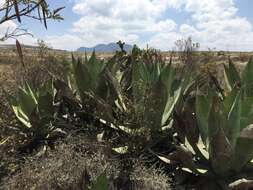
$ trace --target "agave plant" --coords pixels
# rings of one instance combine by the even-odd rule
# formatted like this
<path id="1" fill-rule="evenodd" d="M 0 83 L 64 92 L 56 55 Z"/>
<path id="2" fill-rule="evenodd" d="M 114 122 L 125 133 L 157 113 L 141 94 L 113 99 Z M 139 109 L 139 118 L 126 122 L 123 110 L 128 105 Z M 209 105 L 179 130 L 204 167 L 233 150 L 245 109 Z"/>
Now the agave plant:
<path id="1" fill-rule="evenodd" d="M 140 126 L 148 128 L 154 131 L 161 131 L 164 126 L 167 125 L 172 117 L 173 112 L 182 95 L 186 89 L 190 81 L 190 77 L 185 75 L 178 77 L 176 71 L 175 66 L 173 66 L 171 62 L 167 64 L 159 57 L 159 53 L 153 50 L 139 50 L 136 46 L 133 50 L 131 57 L 131 62 L 129 68 L 124 71 L 121 81 L 121 85 L 125 88 L 124 91 L 127 92 L 127 96 L 132 104 L 132 107 L 136 116 L 139 120 Z"/>
<path id="2" fill-rule="evenodd" d="M 84 62 L 80 59 L 76 60 L 73 56 L 71 72 L 68 75 L 70 88 L 76 93 L 82 105 L 86 112 L 89 112 L 94 115 L 107 122 L 113 123 L 115 119 L 113 113 L 115 107 L 124 110 L 125 108 L 117 81 L 112 75 L 107 66 L 105 62 L 97 59 L 94 51 L 89 60 L 86 55 Z"/>
<path id="3" fill-rule="evenodd" d="M 172 135 L 170 130 L 173 123 L 173 114 L 177 106 L 183 98 L 183 96 L 189 87 L 191 80 L 191 73 L 189 69 L 187 74 L 184 72 L 177 72 L 176 66 L 171 63 L 165 63 L 158 51 L 150 49 L 146 50 L 141 50 L 135 45 L 130 55 L 123 54 L 122 59 L 118 58 L 113 60 L 121 60 L 118 62 L 110 62 L 110 68 L 118 81 L 124 96 L 124 100 L 126 107 L 121 124 L 119 128 L 131 136 L 133 136 L 132 144 L 123 143 L 124 145 L 113 150 L 121 154 L 129 153 L 132 149 L 131 145 L 135 147 L 134 140 L 138 138 L 137 143 L 144 143 L 139 147 L 146 147 L 143 149 L 147 150 L 151 148 L 158 149 L 161 147 L 170 147 Z"/>
<path id="4" fill-rule="evenodd" d="M 184 145 L 177 146 L 177 151 L 170 155 L 170 158 L 178 161 L 182 164 L 182 168 L 193 173 L 214 179 L 222 184 L 225 189 L 228 188 L 225 184 L 242 177 L 248 177 L 252 176 L 253 169 L 252 171 L 253 164 L 251 161 L 253 158 L 253 129 L 252 125 L 253 121 L 253 101 L 252 96 L 246 98 L 242 96 L 243 90 L 235 88 L 223 99 L 218 95 L 210 90 L 208 95 L 197 95 L 196 102 L 196 117 L 198 130 L 196 130 L 198 134 L 186 134 L 187 139 Z M 193 138 L 193 136 L 198 137 L 199 134 L 199 138 Z"/>
<path id="5" fill-rule="evenodd" d="M 34 141 L 38 142 L 42 140 L 46 140 L 55 129 L 54 123 L 55 117 L 55 90 L 53 86 L 53 82 L 52 80 L 37 90 L 32 90 L 27 82 L 24 87 L 20 87 L 18 91 L 17 96 L 9 96 L 11 106 L 17 118 L 22 124 L 19 128 L 22 132 L 34 142 Z"/>
<path id="6" fill-rule="evenodd" d="M 172 114 L 176 105 L 182 97 L 183 92 L 187 89 L 190 77 L 178 77 L 174 65 L 165 63 L 161 58 L 160 54 L 152 50 L 141 50 L 135 46 L 130 56 L 124 52 L 119 52 L 113 58 L 106 62 L 97 59 L 94 52 L 88 60 L 87 55 L 84 60 L 73 58 L 71 71 L 68 75 L 70 88 L 75 92 L 82 105 L 83 112 L 91 115 L 112 125 L 115 129 L 119 130 L 125 134 L 133 136 L 149 131 L 154 140 L 156 135 L 162 132 L 169 124 L 172 118 Z M 128 152 L 126 151 L 121 151 L 122 147 L 113 149 L 119 152 Z M 123 146 L 124 150 L 126 146 Z"/>
<path id="7" fill-rule="evenodd" d="M 246 65 L 241 74 L 233 63 L 231 59 L 230 58 L 229 63 L 228 65 L 224 65 L 224 69 L 225 83 L 228 90 L 230 91 L 234 88 L 241 87 L 243 87 L 243 96 L 252 96 L 253 94 L 253 81 L 252 77 L 253 71 L 253 59 L 251 58 Z"/>

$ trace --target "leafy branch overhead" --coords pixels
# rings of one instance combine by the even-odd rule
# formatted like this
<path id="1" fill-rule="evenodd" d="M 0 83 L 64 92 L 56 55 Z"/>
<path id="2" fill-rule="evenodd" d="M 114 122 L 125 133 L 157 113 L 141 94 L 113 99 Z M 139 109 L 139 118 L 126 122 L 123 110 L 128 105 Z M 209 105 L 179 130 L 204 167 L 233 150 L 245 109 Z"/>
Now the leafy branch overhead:
<path id="1" fill-rule="evenodd" d="M 37 20 L 44 24 L 44 26 L 47 30 L 47 20 L 52 19 L 50 20 L 55 20 L 59 21 L 64 19 L 63 18 L 60 13 L 65 7 L 58 7 L 54 9 L 50 8 L 49 5 L 46 0 L 5 0 L 3 4 L 0 5 L 0 25 L 8 21 L 15 20 L 16 20 L 20 23 L 22 23 L 23 17 L 29 18 L 32 19 Z M 14 32 L 6 31 L 6 33 L 4 37 L 0 38 L 1 42 L 9 38 L 17 37 L 18 36 L 27 34 L 27 32 L 22 32 L 22 28 L 17 35 L 17 30 L 14 30 Z"/>
<path id="2" fill-rule="evenodd" d="M 60 11 L 66 7 L 62 7 L 54 9 L 50 9 L 48 4 L 46 0 L 25 0 L 27 1 L 21 0 L 6 0 L 2 7 L 0 7 L 0 11 L 3 15 L 1 19 L 0 20 L 0 24 L 1 24 L 9 20 L 17 20 L 20 24 L 22 21 L 22 17 L 28 17 L 30 18 L 39 20 L 44 22 L 44 25 L 47 29 L 47 19 L 62 20 L 64 19 L 60 16 Z"/>

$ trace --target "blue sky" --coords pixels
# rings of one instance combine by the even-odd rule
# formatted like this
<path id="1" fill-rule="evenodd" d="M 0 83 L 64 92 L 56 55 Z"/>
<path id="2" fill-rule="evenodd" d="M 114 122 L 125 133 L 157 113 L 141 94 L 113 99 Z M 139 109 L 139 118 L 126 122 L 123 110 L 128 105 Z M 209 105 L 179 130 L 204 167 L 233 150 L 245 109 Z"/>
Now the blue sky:
<path id="1" fill-rule="evenodd" d="M 47 43 L 55 48 L 74 50 L 81 46 L 92 46 L 99 43 L 107 43 L 122 40 L 131 44 L 137 44 L 143 48 L 147 45 L 164 50 L 170 50 L 175 48 L 174 42 L 178 39 L 186 38 L 191 36 L 195 42 L 200 42 L 201 49 L 214 48 L 224 50 L 253 51 L 253 13 L 251 9 L 253 6 L 253 0 L 49 0 L 50 7 L 66 6 L 62 13 L 65 20 L 61 22 L 48 22 L 48 31 L 36 22 L 26 19 L 22 22 L 22 27 L 27 28 L 34 34 L 34 38 L 28 37 L 23 37 L 19 40 L 24 43 L 35 44 L 37 39 L 44 39 Z M 8 23 L 8 27 L 15 27 L 17 23 Z M 0 34 L 6 28 L 6 26 L 0 26 Z"/>

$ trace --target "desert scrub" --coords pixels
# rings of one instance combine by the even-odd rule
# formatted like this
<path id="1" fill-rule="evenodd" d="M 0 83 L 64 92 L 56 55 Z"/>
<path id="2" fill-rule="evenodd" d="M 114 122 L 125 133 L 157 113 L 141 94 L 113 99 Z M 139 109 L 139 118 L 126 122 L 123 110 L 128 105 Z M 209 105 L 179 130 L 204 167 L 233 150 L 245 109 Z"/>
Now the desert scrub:
<path id="1" fill-rule="evenodd" d="M 8 190 L 45 189 L 57 189 L 68 190 L 72 189 L 78 190 L 82 190 L 81 184 L 84 184 L 84 172 L 87 171 L 91 178 L 91 180 L 95 180 L 99 176 L 104 173 L 109 180 L 109 189 L 136 189 L 141 190 L 168 189 L 169 184 L 165 175 L 153 168 L 147 169 L 143 166 L 138 165 L 134 166 L 132 172 L 126 175 L 122 175 L 122 173 L 131 172 L 128 170 L 124 170 L 122 164 L 125 160 L 121 161 L 119 157 L 114 157 L 110 152 L 108 148 L 91 140 L 84 136 L 79 136 L 74 138 L 72 137 L 68 138 L 63 142 L 59 142 L 59 144 L 54 151 L 49 151 L 41 156 L 35 156 L 28 158 L 21 170 L 14 175 L 7 178 L 0 185 L 0 189 Z M 125 176 L 131 176 L 130 178 L 126 178 Z"/>
<path id="2" fill-rule="evenodd" d="M 85 137 L 81 136 L 77 138 L 66 139 L 64 142 L 60 142 L 55 151 L 49 151 L 42 155 L 44 156 L 35 156 L 25 159 L 27 160 L 20 171 L 13 176 L 5 179 L 3 184 L 1 185 L 2 189 L 18 189 L 22 190 L 35 189 L 82 189 L 78 187 L 79 181 L 82 177 L 84 171 L 87 170 L 91 176 L 91 179 L 93 179 L 105 171 L 105 173 L 109 176 L 117 175 L 117 170 L 118 166 L 114 163 L 110 163 L 103 153 L 99 150 L 100 148 L 98 145 L 91 142 Z M 94 150 L 92 152 L 89 150 Z"/>
<path id="3" fill-rule="evenodd" d="M 130 176 L 131 180 L 135 182 L 133 184 L 133 189 L 138 190 L 169 190 L 170 188 L 170 179 L 166 176 L 162 170 L 163 169 L 159 169 L 152 167 L 148 168 L 144 166 L 144 164 L 140 162 L 137 162 L 133 168 L 133 170 Z"/>
<path id="4" fill-rule="evenodd" d="M 64 55 L 60 56 L 54 56 L 50 54 L 42 58 L 39 58 L 35 55 L 30 55 L 25 57 L 24 62 L 25 67 L 21 64 L 17 64 L 14 69 L 15 76 L 15 80 L 17 84 L 21 86 L 25 84 L 23 83 L 28 83 L 32 88 L 36 88 L 42 85 L 46 82 L 53 77 L 59 79 L 64 80 L 64 74 L 66 70 L 66 59 L 67 59 Z"/>

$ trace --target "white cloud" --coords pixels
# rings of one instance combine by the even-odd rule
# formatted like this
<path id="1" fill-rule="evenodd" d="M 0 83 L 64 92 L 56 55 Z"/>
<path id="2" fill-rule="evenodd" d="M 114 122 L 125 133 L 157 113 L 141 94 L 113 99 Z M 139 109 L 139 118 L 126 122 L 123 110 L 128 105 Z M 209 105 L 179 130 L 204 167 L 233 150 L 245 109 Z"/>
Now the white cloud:
<path id="1" fill-rule="evenodd" d="M 154 47 L 166 50 L 171 49 L 177 39 L 190 36 L 196 41 L 200 43 L 203 49 L 216 47 L 217 49 L 232 50 L 253 50 L 253 33 L 252 24 L 246 19 L 237 15 L 238 10 L 233 0 L 142 0 L 76 0 L 73 8 L 73 12 L 80 16 L 79 20 L 75 21 L 72 28 L 63 36 L 48 36 L 47 39 L 54 47 L 68 49 L 74 49 L 80 46 L 92 46 L 98 43 L 106 43 L 114 41 L 123 40 L 129 43 L 137 43 L 143 46 L 147 43 Z M 166 16 L 166 12 L 170 8 L 177 9 L 179 14 L 183 11 L 188 13 L 189 17 L 181 26 L 172 19 Z"/>
<path id="2" fill-rule="evenodd" d="M 172 32 L 168 33 L 159 33 L 152 36 L 148 43 L 151 47 L 163 50 L 171 50 L 174 46 L 174 44 L 177 39 L 181 39 L 182 37 L 181 35 L 175 32 Z"/>
<path id="3" fill-rule="evenodd" d="M 73 12 L 80 15 L 80 19 L 73 23 L 73 28 L 69 30 L 69 34 L 62 36 L 62 39 L 66 39 L 74 38 L 74 35 L 78 36 L 83 46 L 92 46 L 99 43 L 106 43 L 121 40 L 125 41 L 127 43 L 135 43 L 140 44 L 143 39 L 143 35 L 152 36 L 157 33 L 160 32 L 164 33 L 173 31 L 177 28 L 177 24 L 173 20 L 166 18 L 162 19 L 162 15 L 166 10 L 167 0 L 137 0 L 96 0 L 91 1 L 87 0 L 82 0 L 77 2 L 73 8 Z M 79 42 L 72 46 L 78 47 Z M 56 45 L 57 48 L 60 45 Z M 62 42 L 57 43 L 61 44 Z"/>
<path id="4" fill-rule="evenodd" d="M 167 2 L 166 0 L 152 0 L 154 1 L 146 0 L 137 0 L 139 1 L 133 0 L 91 0 L 93 1 L 87 0 L 80 0 L 82 1 L 77 1 L 76 5 L 73 7 L 73 11 L 78 14 L 83 15 L 103 16 L 113 18 L 117 18 L 123 20 L 148 19 L 146 18 L 148 18 L 160 16 L 160 13 L 166 10 L 166 6 Z"/>
<path id="5" fill-rule="evenodd" d="M 252 24 L 245 18 L 237 16 L 237 10 L 234 0 L 188 0 L 171 0 L 169 4 L 172 7 L 183 10 L 191 14 L 192 25 L 186 24 L 182 24 L 179 31 L 184 37 L 191 36 L 202 45 L 203 50 L 208 47 L 216 47 L 217 49 L 232 50 L 253 50 L 253 42 L 250 38 L 253 34 L 252 28 Z"/>
<path id="6" fill-rule="evenodd" d="M 82 46 L 85 41 L 80 37 L 76 35 L 65 34 L 65 35 L 60 36 L 54 35 L 56 36 L 46 36 L 45 39 L 47 43 L 51 46 L 51 44 L 54 48 L 59 49 L 63 49 L 64 46 L 64 49 L 73 50 L 74 50 L 79 47 Z"/>

